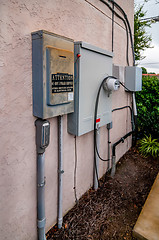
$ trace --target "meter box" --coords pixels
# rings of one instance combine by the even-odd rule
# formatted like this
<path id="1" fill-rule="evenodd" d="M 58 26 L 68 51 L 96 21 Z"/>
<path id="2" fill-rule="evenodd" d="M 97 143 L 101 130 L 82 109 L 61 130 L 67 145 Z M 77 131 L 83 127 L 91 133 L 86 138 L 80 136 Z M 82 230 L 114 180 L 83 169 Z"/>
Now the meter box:
<path id="1" fill-rule="evenodd" d="M 126 88 L 127 88 L 131 91 L 135 92 L 137 91 L 141 91 L 142 89 L 142 69 L 138 67 L 134 66 L 126 66 L 125 69 L 125 84 Z"/>
<path id="2" fill-rule="evenodd" d="M 96 47 L 84 42 L 75 42 L 74 46 L 75 60 L 75 106 L 74 113 L 68 114 L 68 118 L 67 122 L 68 126 L 68 133 L 78 136 L 82 135 L 91 131 L 94 129 L 94 120 L 95 104 L 97 95 L 100 85 L 104 78 L 108 76 L 112 76 L 112 64 L 113 54 L 103 49 Z M 98 123 L 99 127 L 103 126 L 112 121 L 112 94 L 110 94 L 102 88 L 100 94 L 98 108 Z"/>
<path id="3" fill-rule="evenodd" d="M 45 119 L 73 112 L 74 110 L 74 44 L 73 40 L 68 38 L 64 37 L 42 30 L 32 33 L 32 69 L 33 91 L 33 115 L 40 118 Z"/>

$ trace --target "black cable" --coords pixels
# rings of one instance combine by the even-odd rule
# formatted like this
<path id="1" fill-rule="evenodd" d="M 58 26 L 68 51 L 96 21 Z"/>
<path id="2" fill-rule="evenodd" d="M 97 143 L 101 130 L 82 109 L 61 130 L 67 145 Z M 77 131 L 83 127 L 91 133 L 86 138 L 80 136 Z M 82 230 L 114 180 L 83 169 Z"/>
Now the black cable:
<path id="1" fill-rule="evenodd" d="M 103 0 L 99 0 L 106 5 L 113 13 L 114 11 L 114 13 L 118 18 L 122 20 L 125 26 L 127 38 L 127 42 L 126 55 L 127 63 L 129 67 L 129 58 L 128 53 L 129 39 L 128 31 L 128 27 L 124 18 L 121 17 L 109 4 Z"/>
<path id="2" fill-rule="evenodd" d="M 117 8 L 121 11 L 124 16 L 124 17 L 126 20 L 128 27 L 130 35 L 131 44 L 133 57 L 133 65 L 135 65 L 135 58 L 134 47 L 132 33 L 129 21 L 127 17 L 127 15 L 123 9 L 118 5 L 120 4 L 118 4 L 114 1 L 113 1 Z M 111 1 L 113 0 L 109 0 Z"/>
<path id="3" fill-rule="evenodd" d="M 107 0 L 110 2 L 114 4 L 123 15 L 125 19 L 128 26 L 129 31 L 130 35 L 131 46 L 132 50 L 133 60 L 133 64 L 135 67 L 135 60 L 134 45 L 133 40 L 132 33 L 129 21 L 127 17 L 127 15 L 123 9 L 124 8 L 121 8 L 119 4 L 118 4 L 113 0 Z"/>
<path id="4" fill-rule="evenodd" d="M 109 161 L 109 159 L 104 159 L 101 157 L 97 148 L 96 137 L 96 121 L 97 117 L 98 105 L 100 93 L 102 87 L 104 82 L 109 78 L 113 78 L 115 79 L 117 78 L 113 76 L 109 76 L 105 78 L 102 82 L 99 88 L 96 100 L 95 107 L 94 122 L 94 144 L 95 154 L 96 152 L 100 160 L 105 161 Z"/>
<path id="5" fill-rule="evenodd" d="M 100 160 L 105 161 L 109 161 L 109 159 L 104 159 L 101 157 L 97 148 L 96 137 L 96 121 L 97 117 L 98 105 L 100 93 L 102 87 L 104 82 L 109 78 L 113 78 L 115 79 L 117 78 L 113 76 L 109 76 L 105 78 L 104 78 L 101 84 L 100 83 L 100 87 L 99 87 L 96 99 L 95 106 L 94 121 L 94 165 L 96 174 L 97 182 L 98 180 L 98 174 L 96 162 L 96 152 Z M 99 181 L 98 184 L 99 186 Z"/>
<path id="6" fill-rule="evenodd" d="M 113 144 L 112 149 L 112 156 L 115 156 L 115 152 L 116 146 L 122 142 L 124 142 L 125 139 L 129 136 L 135 132 L 133 131 L 131 131 L 129 132 L 121 138 L 119 140 Z"/>
<path id="7" fill-rule="evenodd" d="M 124 108 L 129 108 L 132 113 L 132 108 L 128 105 L 125 106 L 113 109 L 112 112 L 119 110 L 126 109 Z"/>
<path id="8" fill-rule="evenodd" d="M 132 50 L 133 60 L 133 66 L 135 66 L 135 57 L 134 46 L 132 33 L 129 21 L 127 17 L 127 15 L 123 9 L 121 8 L 119 4 L 118 4 L 113 0 L 107 0 L 114 3 L 112 4 L 114 4 L 117 8 L 123 15 L 125 19 L 128 26 L 129 31 L 130 35 L 131 46 Z M 134 147 L 136 145 L 137 135 L 138 130 L 137 121 L 137 116 L 135 116 L 135 134 L 134 139 L 135 137 L 134 144 L 133 143 Z M 127 88 L 123 85 L 126 89 L 127 89 Z"/>
<path id="9" fill-rule="evenodd" d="M 104 82 L 105 81 L 110 77 L 111 77 L 113 76 L 109 76 L 109 77 L 105 78 L 102 82 L 99 88 L 96 100 L 95 107 L 94 124 L 94 164 L 97 180 L 98 182 L 98 173 L 96 163 L 96 152 L 100 160 L 104 161 L 108 161 L 111 159 L 105 159 L 101 158 L 101 157 L 98 151 L 96 140 L 96 123 L 97 115 L 98 105 L 100 93 L 102 86 Z M 129 105 L 118 108 L 113 109 L 112 112 L 120 110 L 127 108 L 131 109 L 130 110 L 131 116 L 132 129 L 131 133 L 133 132 L 134 128 L 134 122 L 132 109 Z M 116 145 L 116 143 L 114 146 L 115 149 Z M 115 77 L 112 78 L 116 79 Z M 124 135 L 127 136 L 127 135 L 128 134 Z"/>
<path id="10" fill-rule="evenodd" d="M 138 130 L 137 119 L 137 115 L 133 115 L 132 113 L 133 119 L 133 123 L 132 127 L 133 133 L 132 132 L 133 136 L 132 145 L 135 146 L 137 141 Z M 119 82 L 123 87 L 129 91 L 130 91 L 124 84 L 119 81 Z"/>
<path id="11" fill-rule="evenodd" d="M 78 202 L 76 188 L 76 179 L 77 165 L 77 147 L 76 136 L 74 137 L 75 139 L 75 161 L 74 174 L 74 188 L 73 186 L 75 199 L 76 205 Z"/>
<path id="12" fill-rule="evenodd" d="M 117 7 L 117 8 L 123 15 L 125 19 L 128 26 L 129 31 L 130 35 L 131 46 L 132 50 L 133 60 L 133 66 L 135 66 L 135 58 L 134 45 L 133 40 L 132 33 L 129 21 L 127 17 L 127 15 L 123 9 L 121 8 L 119 4 L 118 4 L 113 0 L 107 0 L 114 3 L 113 4 Z M 135 135 L 133 135 L 134 139 L 134 142 L 133 144 L 135 147 L 137 138 L 138 131 L 137 120 L 137 116 L 135 116 Z M 127 89 L 129 91 L 125 86 L 121 84 L 121 85 Z"/>
<path id="13" fill-rule="evenodd" d="M 110 160 L 108 159 L 103 159 L 100 155 L 97 148 L 97 145 L 95 145 L 95 149 L 98 156 L 101 161 L 108 162 Z"/>
<path id="14" fill-rule="evenodd" d="M 124 24 L 126 29 L 127 39 L 127 49 L 126 54 L 128 67 L 129 65 L 128 49 L 129 39 L 129 35 L 127 34 L 130 34 L 130 38 L 132 51 L 133 57 L 133 65 L 135 65 L 135 59 L 134 48 L 132 34 L 130 24 L 126 14 L 122 8 L 113 0 L 109 0 L 110 2 L 114 4 L 123 15 L 125 19 L 125 20 L 112 8 L 111 7 L 108 3 L 103 0 L 99 0 L 102 2 L 115 14 L 118 18 L 122 20 Z M 106 160 L 102 159 L 99 154 L 97 147 L 96 138 L 96 122 L 98 106 L 99 97 L 102 85 L 103 85 L 103 83 L 108 77 L 107 78 L 103 80 L 99 88 L 96 101 L 95 108 L 94 126 L 94 157 L 96 172 L 97 179 L 98 181 L 98 176 L 96 162 L 96 151 L 98 156 L 101 160 L 108 161 L 108 159 Z M 118 144 L 133 133 L 133 131 L 131 131 L 122 138 L 117 142 L 114 145 L 113 143 L 114 152 L 115 150 L 116 144 Z M 120 82 L 120 83 L 123 87 L 129 91 L 130 91 L 125 85 Z M 126 107 L 123 107 L 119 109 L 122 109 Z M 112 37 L 113 37 L 113 32 L 112 33 Z M 113 43 L 113 39 L 112 38 L 112 43 Z M 113 50 L 113 46 L 112 44 L 112 48 Z M 128 31 L 129 28 L 129 33 Z M 126 23 L 125 21 L 126 19 Z M 113 31 L 113 29 L 111 30 Z"/>
<path id="15" fill-rule="evenodd" d="M 109 78 L 113 78 L 115 79 L 117 78 L 113 76 L 109 76 L 105 78 L 102 82 L 98 90 L 97 96 L 95 104 L 95 108 L 94 121 L 94 165 L 96 173 L 97 180 L 98 182 L 98 173 L 96 163 L 96 153 L 100 160 L 105 161 L 109 161 L 109 159 L 103 159 L 100 155 L 98 151 L 96 139 L 96 123 L 98 107 L 100 93 L 104 82 Z M 116 144 L 117 146 L 122 140 L 123 139 L 127 138 L 129 136 L 133 133 L 134 129 L 134 122 L 132 109 L 129 105 L 118 108 L 113 109 L 112 112 L 119 110 L 121 110 L 125 108 L 129 108 L 131 113 L 131 119 L 132 127 L 132 131 L 127 134 L 117 142 L 113 144 L 114 148 L 113 146 L 113 151 L 115 151 Z M 126 88 L 125 85 L 120 82 L 121 85 Z M 99 185 L 99 182 L 98 183 Z"/>
<path id="16" fill-rule="evenodd" d="M 114 50 L 114 12 L 113 10 L 112 13 L 112 53 Z M 112 7 L 114 11 L 114 4 L 114 3 L 112 3 Z"/>
<path id="17" fill-rule="evenodd" d="M 133 114 L 132 108 L 128 105 L 118 108 L 113 109 L 112 112 L 120 110 L 127 108 L 129 108 L 131 116 L 132 132 L 133 130 L 134 132 L 135 127 L 134 129 L 135 124 Z"/>
<path id="18" fill-rule="evenodd" d="M 132 111 L 133 121 L 132 125 L 132 129 L 135 133 L 135 138 L 133 134 L 133 140 L 134 138 L 133 142 L 133 146 L 137 145 L 136 144 L 137 134 L 137 120 L 135 116 L 134 118 L 133 111 L 131 110 Z M 119 81 L 120 84 L 128 91 L 130 91 L 123 83 Z"/>
<path id="19" fill-rule="evenodd" d="M 127 91 L 131 92 L 131 90 L 126 87 L 123 83 L 119 81 L 119 82 Z"/>

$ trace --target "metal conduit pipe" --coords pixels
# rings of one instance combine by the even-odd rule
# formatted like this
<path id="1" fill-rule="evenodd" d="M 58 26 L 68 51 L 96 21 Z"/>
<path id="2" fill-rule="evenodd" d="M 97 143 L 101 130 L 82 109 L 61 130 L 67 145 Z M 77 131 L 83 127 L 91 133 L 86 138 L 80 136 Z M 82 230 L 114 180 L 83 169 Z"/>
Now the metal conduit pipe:
<path id="1" fill-rule="evenodd" d="M 107 124 L 108 136 L 108 142 L 107 140 L 108 145 L 107 143 L 108 149 L 108 165 L 107 170 L 109 170 L 111 166 L 110 165 L 110 143 L 111 145 L 110 138 L 110 129 L 112 129 L 112 122 L 111 122 Z"/>
<path id="2" fill-rule="evenodd" d="M 35 121 L 36 131 L 36 138 L 37 158 L 37 218 L 38 236 L 38 240 L 46 240 L 45 231 L 45 225 L 46 221 L 45 214 L 45 154 L 44 156 L 45 148 L 49 145 L 50 129 L 50 125 L 49 121 L 45 120 L 38 119 Z"/>
<path id="3" fill-rule="evenodd" d="M 62 195 L 63 189 L 63 178 L 62 176 L 64 172 L 63 169 L 63 116 L 58 116 L 58 228 L 60 229 L 62 227 L 63 217 L 63 193 Z"/>
<path id="4" fill-rule="evenodd" d="M 127 134 L 115 143 L 113 144 L 112 151 L 112 165 L 111 176 L 113 177 L 115 175 L 116 167 L 116 158 L 115 149 L 117 145 L 121 142 L 124 142 L 125 138 L 126 138 L 132 134 L 132 132 L 133 134 L 135 129 L 134 122 L 134 118 L 132 110 L 133 109 L 129 106 L 124 106 L 122 107 L 113 109 L 112 112 L 120 110 L 127 108 L 129 108 L 131 116 L 132 131 Z"/>
<path id="5" fill-rule="evenodd" d="M 120 144 L 121 142 L 124 143 L 124 140 L 129 136 L 135 132 L 133 131 L 131 131 L 125 135 L 116 142 L 113 144 L 112 149 L 112 164 L 111 177 L 114 177 L 116 169 L 116 156 L 115 149 L 116 151 L 116 146 Z"/>
<path id="6" fill-rule="evenodd" d="M 109 129 L 107 124 L 108 134 L 108 169 L 107 170 L 111 169 L 110 168 L 110 143 L 111 145 L 110 138 L 110 127 Z"/>
<path id="7" fill-rule="evenodd" d="M 138 132 L 137 117 L 137 109 L 135 96 L 135 92 L 132 93 L 133 106 L 134 118 L 135 126 L 134 141 L 133 145 L 135 146 L 136 144 Z"/>
<path id="8" fill-rule="evenodd" d="M 135 92 L 133 92 L 132 96 L 133 102 L 133 106 L 134 118 L 136 119 L 134 119 L 136 124 L 137 120 L 137 109 L 135 96 Z"/>
<path id="9" fill-rule="evenodd" d="M 38 228 L 38 240 L 46 240 L 45 233 L 45 225 L 46 221 L 45 214 L 45 172 L 44 174 L 45 170 L 44 166 L 45 164 L 45 158 L 44 153 L 42 154 L 38 154 L 37 159 L 37 210 L 38 224 L 37 222 Z"/>

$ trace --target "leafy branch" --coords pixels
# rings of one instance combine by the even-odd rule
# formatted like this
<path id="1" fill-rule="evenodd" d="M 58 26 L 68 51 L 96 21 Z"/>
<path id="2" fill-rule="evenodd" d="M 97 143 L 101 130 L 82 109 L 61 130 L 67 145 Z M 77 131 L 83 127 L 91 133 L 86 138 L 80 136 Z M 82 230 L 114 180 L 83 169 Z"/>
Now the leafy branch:
<path id="1" fill-rule="evenodd" d="M 134 21 L 134 44 L 135 58 L 136 62 L 137 60 L 141 60 L 145 58 L 145 56 L 142 56 L 143 51 L 148 48 L 152 48 L 151 47 L 152 38 L 151 35 L 147 34 L 146 29 L 146 27 L 150 28 L 152 23 L 152 21 L 144 21 L 140 19 L 142 19 L 146 16 L 146 12 L 143 11 L 144 3 L 143 5 L 139 5 L 139 6 L 135 8 Z"/>

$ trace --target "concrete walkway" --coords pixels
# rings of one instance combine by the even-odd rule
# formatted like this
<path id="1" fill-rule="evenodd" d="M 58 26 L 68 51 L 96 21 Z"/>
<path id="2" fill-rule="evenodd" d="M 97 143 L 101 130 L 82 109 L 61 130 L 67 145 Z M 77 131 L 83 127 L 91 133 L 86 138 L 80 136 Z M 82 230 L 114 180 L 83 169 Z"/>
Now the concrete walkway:
<path id="1" fill-rule="evenodd" d="M 133 236 L 139 239 L 144 240 L 159 240 L 159 174 L 158 174 L 150 192 L 143 208 L 137 221 L 133 231 Z"/>

